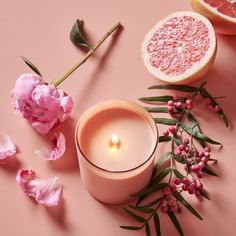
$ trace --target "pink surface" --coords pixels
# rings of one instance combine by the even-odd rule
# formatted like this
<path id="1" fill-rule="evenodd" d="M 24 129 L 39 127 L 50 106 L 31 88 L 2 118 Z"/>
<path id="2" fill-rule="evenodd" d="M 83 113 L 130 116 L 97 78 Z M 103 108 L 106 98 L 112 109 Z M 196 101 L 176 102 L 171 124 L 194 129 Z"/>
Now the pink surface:
<path id="1" fill-rule="evenodd" d="M 134 223 L 125 214 L 120 206 L 108 206 L 94 200 L 82 186 L 77 162 L 73 136 L 76 122 L 82 113 L 93 104 L 106 99 L 128 99 L 136 101 L 139 96 L 151 95 L 146 88 L 151 85 L 160 83 L 147 72 L 142 62 L 140 54 L 140 46 L 146 32 L 161 18 L 175 11 L 182 10 L 190 10 L 190 4 L 187 0 L 111 1 L 106 0 L 94 1 L 89 0 L 77 1 L 32 1 L 28 0 L 20 1 L 2 1 L 0 13 L 1 42 L 0 47 L 1 57 L 0 64 L 1 70 L 0 109 L 1 117 L 0 132 L 10 135 L 17 145 L 18 151 L 16 156 L 0 167 L 0 236 L 26 236 L 30 235 L 41 236 L 61 235 L 74 236 L 112 235 L 119 236 L 144 235 L 143 231 L 137 232 L 125 231 L 119 228 L 118 224 L 130 224 Z M 231 129 L 226 129 L 220 120 L 211 113 L 199 109 L 198 114 L 203 130 L 211 137 L 216 138 L 224 144 L 224 148 L 218 151 L 214 148 L 214 156 L 220 160 L 217 169 L 221 178 L 207 178 L 204 183 L 211 196 L 212 200 L 201 203 L 193 199 L 192 203 L 204 218 L 203 223 L 184 210 L 179 217 L 186 235 L 226 236 L 235 236 L 236 200 L 235 180 L 236 176 L 235 141 L 236 133 L 234 129 L 236 122 L 235 92 L 236 80 L 235 64 L 236 58 L 236 37 L 218 36 L 218 44 L 219 48 L 215 64 L 210 72 L 203 79 L 208 79 L 208 89 L 216 95 L 227 95 L 226 99 L 221 102 L 231 122 Z M 85 28 L 94 43 L 113 25 L 119 20 L 124 28 L 116 37 L 108 39 L 92 59 L 91 58 L 60 87 L 69 92 L 75 101 L 75 105 L 71 118 L 59 129 L 66 134 L 68 148 L 63 158 L 53 162 L 48 162 L 35 156 L 34 151 L 50 142 L 52 136 L 43 137 L 38 134 L 18 115 L 14 114 L 10 96 L 16 79 L 20 74 L 31 71 L 23 64 L 19 56 L 23 55 L 31 59 L 40 69 L 47 81 L 52 81 L 64 72 L 82 57 L 83 53 L 72 45 L 68 36 L 71 27 L 77 17 L 85 20 Z M 25 195 L 18 187 L 15 178 L 18 168 L 29 166 L 37 171 L 42 178 L 58 176 L 60 182 L 64 187 L 62 204 L 58 207 L 48 208 L 38 206 Z M 163 235 L 173 236 L 178 234 L 166 215 L 161 214 L 161 218 Z M 158 149 L 160 154 L 164 147 L 160 145 Z"/>

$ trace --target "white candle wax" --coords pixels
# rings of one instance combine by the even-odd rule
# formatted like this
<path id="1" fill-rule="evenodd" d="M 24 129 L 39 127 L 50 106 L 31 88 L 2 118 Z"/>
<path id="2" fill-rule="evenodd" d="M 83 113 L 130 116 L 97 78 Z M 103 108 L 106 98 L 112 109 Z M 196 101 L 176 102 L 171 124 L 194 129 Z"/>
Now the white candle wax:
<path id="1" fill-rule="evenodd" d="M 128 200 L 130 194 L 137 192 L 147 184 L 150 178 L 153 166 L 154 154 L 157 142 L 157 130 L 154 121 L 150 116 L 143 108 L 136 104 L 131 102 L 117 100 L 119 101 L 108 101 L 100 103 L 89 109 L 82 117 L 77 127 L 76 142 L 82 155 L 79 159 L 82 180 L 90 193 L 99 200 L 109 203 L 120 203 Z"/>

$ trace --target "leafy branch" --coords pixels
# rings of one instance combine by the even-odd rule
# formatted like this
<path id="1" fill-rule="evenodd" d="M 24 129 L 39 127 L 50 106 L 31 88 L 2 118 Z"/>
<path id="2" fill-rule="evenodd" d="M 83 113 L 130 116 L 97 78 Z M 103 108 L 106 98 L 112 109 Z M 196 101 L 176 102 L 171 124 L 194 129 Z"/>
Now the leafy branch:
<path id="1" fill-rule="evenodd" d="M 211 157 L 211 148 L 207 145 L 221 145 L 221 143 L 209 137 L 202 132 L 200 125 L 193 112 L 193 103 L 197 96 L 202 98 L 207 107 L 216 112 L 228 128 L 228 119 L 221 107 L 216 101 L 219 97 L 214 97 L 205 89 L 206 81 L 198 87 L 183 85 L 156 85 L 149 88 L 150 89 L 174 90 L 186 94 L 183 96 L 172 96 L 168 95 L 149 97 L 142 97 L 139 100 L 147 104 L 156 105 L 151 107 L 149 106 L 143 107 L 152 114 L 169 113 L 171 118 L 154 117 L 154 121 L 158 124 L 162 124 L 168 127 L 158 141 L 160 143 L 170 143 L 170 150 L 162 154 L 154 166 L 150 182 L 146 188 L 132 196 L 137 198 L 136 205 L 128 205 L 128 208 L 124 208 L 125 212 L 136 221 L 140 224 L 137 226 L 121 226 L 121 228 L 131 230 L 145 230 L 147 236 L 151 236 L 150 223 L 153 220 L 155 229 L 156 235 L 161 236 L 160 221 L 158 213 L 160 211 L 167 213 L 171 221 L 176 228 L 180 236 L 185 235 L 175 214 L 180 211 L 180 206 L 183 206 L 197 218 L 203 221 L 203 218 L 185 198 L 185 194 L 194 195 L 198 198 L 205 198 L 211 200 L 202 183 L 202 178 L 207 175 L 219 176 L 210 166 L 210 162 L 212 165 L 218 161 Z M 181 173 L 176 167 L 183 166 L 185 173 Z M 155 197 L 155 200 L 148 202 L 149 196 Z M 165 167 L 161 167 L 163 162 L 165 162 Z M 142 204 L 145 200 L 146 204 Z"/>

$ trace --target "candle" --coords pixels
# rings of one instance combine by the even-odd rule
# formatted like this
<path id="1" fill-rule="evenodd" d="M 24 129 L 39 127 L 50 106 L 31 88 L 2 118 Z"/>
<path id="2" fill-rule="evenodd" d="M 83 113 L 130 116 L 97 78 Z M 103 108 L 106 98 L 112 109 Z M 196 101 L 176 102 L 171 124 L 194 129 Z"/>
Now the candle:
<path id="1" fill-rule="evenodd" d="M 119 204 L 131 200 L 130 195 L 139 191 L 145 187 L 150 180 L 153 167 L 154 167 L 154 158 L 158 137 L 157 129 L 154 121 L 147 111 L 137 104 L 129 101 L 121 100 L 111 100 L 99 103 L 87 110 L 82 116 L 77 125 L 75 137 L 82 181 L 91 195 L 102 202 L 113 204 Z"/>

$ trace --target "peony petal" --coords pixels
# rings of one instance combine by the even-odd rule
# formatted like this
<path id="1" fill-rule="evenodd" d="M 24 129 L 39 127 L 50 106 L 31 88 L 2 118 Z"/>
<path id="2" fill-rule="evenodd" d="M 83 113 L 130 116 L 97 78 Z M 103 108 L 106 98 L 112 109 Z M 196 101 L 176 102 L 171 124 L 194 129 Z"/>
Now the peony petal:
<path id="1" fill-rule="evenodd" d="M 47 160 L 54 160 L 58 159 L 64 155 L 66 149 L 65 140 L 65 135 L 64 137 L 63 133 L 58 134 L 60 135 L 55 135 L 55 137 L 54 142 L 53 140 L 54 145 L 46 148 L 45 147 L 40 150 L 37 150 L 36 149 L 35 154 L 42 158 L 46 159 Z"/>
<path id="2" fill-rule="evenodd" d="M 22 99 L 29 99 L 34 88 L 39 85 L 44 83 L 42 77 L 36 74 L 22 74 L 17 80 L 15 84 L 15 86 L 12 92 L 12 96 L 15 98 Z"/>
<path id="3" fill-rule="evenodd" d="M 29 197 L 34 197 L 35 201 L 43 205 L 48 206 L 53 206 L 58 204 L 60 195 L 62 188 L 58 183 L 58 178 L 56 177 L 51 178 L 46 180 L 42 179 L 39 178 L 33 170 L 29 169 L 20 169 L 17 174 L 16 179 L 20 187 Z"/>
<path id="4" fill-rule="evenodd" d="M 15 144 L 8 135 L 2 134 L 0 136 L 0 160 L 4 159 L 13 155 L 16 153 L 16 146 Z"/>

